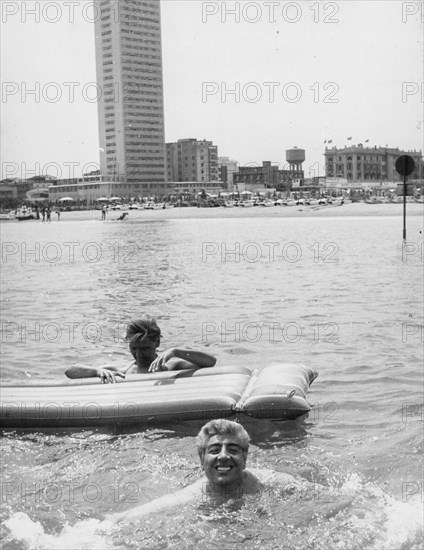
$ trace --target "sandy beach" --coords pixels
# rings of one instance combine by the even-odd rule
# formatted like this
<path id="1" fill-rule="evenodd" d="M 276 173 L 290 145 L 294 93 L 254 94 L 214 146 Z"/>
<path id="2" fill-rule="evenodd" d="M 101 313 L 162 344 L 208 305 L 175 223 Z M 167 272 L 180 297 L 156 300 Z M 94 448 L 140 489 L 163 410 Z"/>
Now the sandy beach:
<path id="1" fill-rule="evenodd" d="M 310 206 L 302 205 L 296 206 L 252 207 L 248 208 L 238 207 L 226 208 L 222 207 L 212 208 L 185 207 L 179 208 L 172 207 L 158 210 L 128 210 L 124 208 L 120 210 L 108 210 L 106 222 L 116 221 L 122 212 L 126 211 L 130 214 L 124 223 L 130 223 L 144 221 L 196 218 L 205 219 L 226 218 L 265 218 L 314 217 L 324 218 L 331 217 L 373 217 L 377 216 L 402 217 L 403 213 L 403 203 L 371 204 L 357 202 L 355 203 L 346 203 L 342 206 L 331 205 L 319 206 Z M 84 211 L 61 211 L 60 222 L 71 221 L 101 221 L 101 210 L 88 210 Z M 407 216 L 422 216 L 424 212 L 424 204 L 411 202 L 407 206 Z M 53 213 L 51 223 L 57 223 L 57 215 Z M 40 220 L 30 220 L 23 223 L 38 223 Z"/>

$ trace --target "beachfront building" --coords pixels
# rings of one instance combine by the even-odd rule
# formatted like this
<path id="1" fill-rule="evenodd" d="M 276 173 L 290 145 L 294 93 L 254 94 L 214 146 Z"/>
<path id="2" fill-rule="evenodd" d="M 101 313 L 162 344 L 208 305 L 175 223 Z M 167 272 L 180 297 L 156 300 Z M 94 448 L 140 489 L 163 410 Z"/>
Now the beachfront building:
<path id="1" fill-rule="evenodd" d="M 165 182 L 165 160 L 164 117 L 160 8 L 159 0 L 133 0 L 129 2 L 118 2 L 114 0 L 95 0 L 102 16 L 97 18 L 95 23 L 97 81 L 100 89 L 98 106 L 101 173 L 106 179 L 128 185 L 136 184 L 141 185 L 145 194 L 155 194 Z"/>
<path id="2" fill-rule="evenodd" d="M 208 195 L 217 196 L 223 192 L 224 190 L 219 182 L 205 182 L 203 181 L 199 182 L 167 182 L 168 190 L 169 195 L 185 195 L 189 196 L 193 198 L 197 198 L 201 195 L 205 193 Z"/>
<path id="3" fill-rule="evenodd" d="M 55 203 L 65 197 L 69 197 L 74 200 L 88 202 L 96 200 L 102 197 L 109 199 L 112 197 L 119 197 L 120 199 L 128 201 L 134 199 L 140 200 L 144 197 L 155 196 L 161 199 L 172 191 L 172 187 L 165 183 L 155 184 L 119 182 L 111 181 L 103 177 L 100 179 L 85 179 L 63 180 L 54 185 L 49 186 L 48 190 L 49 200 Z"/>
<path id="4" fill-rule="evenodd" d="M 0 207 L 12 205 L 17 205 L 27 199 L 27 193 L 33 189 L 33 183 L 32 181 L 16 179 L 17 178 L 8 178 L 0 181 Z"/>
<path id="5" fill-rule="evenodd" d="M 409 155 L 414 159 L 416 168 L 414 173 L 410 176 L 410 180 L 418 180 L 422 179 L 422 151 L 403 151 L 398 148 L 378 147 L 365 147 L 360 143 L 357 145 L 341 148 L 333 147 L 325 149 L 325 158 L 326 176 L 329 178 L 346 178 L 348 186 L 356 182 L 360 183 L 371 182 L 393 182 L 400 181 L 401 177 L 395 169 L 395 163 L 398 157 L 405 155 Z"/>
<path id="6" fill-rule="evenodd" d="M 218 148 L 210 141 L 190 138 L 188 139 L 181 139 L 174 143 L 166 143 L 166 150 L 167 182 L 220 182 L 218 163 Z"/>
<path id="7" fill-rule="evenodd" d="M 38 175 L 23 180 L 16 178 L 6 179 L 0 182 L 0 205 L 17 204 L 27 201 L 32 203 L 45 202 L 49 201 L 48 190 L 49 185 L 53 185 L 57 180 L 55 177 L 47 175 Z"/>
<path id="8" fill-rule="evenodd" d="M 163 185 L 152 194 L 148 194 L 142 184 L 137 184 L 122 182 L 109 181 L 103 178 L 96 180 L 85 180 L 79 179 L 58 181 L 56 185 L 49 186 L 48 191 L 48 200 L 53 203 L 59 203 L 66 197 L 78 203 L 87 204 L 93 204 L 101 198 L 108 200 L 115 196 L 125 202 L 128 202 L 154 196 L 162 201 L 166 197 L 172 196 L 177 197 L 183 195 L 193 199 L 204 192 L 210 195 L 217 195 L 223 191 L 219 182 L 207 182 L 203 181 L 185 182 L 168 182 Z"/>
<path id="9" fill-rule="evenodd" d="M 92 202 L 97 200 L 102 197 L 108 199 L 114 196 L 120 197 L 128 194 L 132 196 L 131 189 L 125 189 L 133 186 L 130 184 L 124 184 L 117 182 L 99 180 L 83 181 L 79 179 L 60 181 L 55 185 L 51 185 L 48 189 L 49 201 L 53 203 L 57 203 L 66 197 L 78 202 Z"/>
<path id="10" fill-rule="evenodd" d="M 240 166 L 238 173 L 234 174 L 233 179 L 235 189 L 240 190 L 243 185 L 253 189 L 256 187 L 259 189 L 275 189 L 280 192 L 288 192 L 292 188 L 293 182 L 297 182 L 302 183 L 304 179 L 304 173 L 300 166 L 295 167 L 291 166 L 287 168 L 280 169 L 279 165 L 273 164 L 269 161 L 263 161 L 261 166 L 254 165 Z"/>
<path id="11" fill-rule="evenodd" d="M 229 157 L 219 157 L 218 160 L 219 173 L 220 179 L 222 183 L 223 188 L 231 192 L 233 191 L 234 187 L 234 174 L 238 172 L 238 165 L 237 161 L 229 159 Z"/>

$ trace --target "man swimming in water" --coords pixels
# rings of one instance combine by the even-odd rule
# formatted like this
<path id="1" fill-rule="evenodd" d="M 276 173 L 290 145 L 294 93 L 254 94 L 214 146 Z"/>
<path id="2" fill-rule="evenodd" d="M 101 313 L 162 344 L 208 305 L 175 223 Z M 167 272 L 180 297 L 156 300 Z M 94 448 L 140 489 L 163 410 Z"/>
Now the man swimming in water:
<path id="1" fill-rule="evenodd" d="M 118 368 L 113 366 L 101 367 L 91 367 L 80 365 L 76 365 L 64 371 L 68 378 L 76 378 L 99 377 L 103 383 L 116 382 L 117 377 L 125 378 L 126 374 L 150 373 L 160 371 L 213 367 L 216 362 L 216 358 L 203 352 L 176 348 L 170 348 L 159 355 L 156 352 L 160 344 L 161 331 L 155 320 L 151 316 L 146 315 L 141 318 L 130 322 L 127 327 L 126 338 L 129 344 L 129 349 L 135 361 L 127 368 Z"/>
<path id="2" fill-rule="evenodd" d="M 257 493 L 264 487 L 264 483 L 274 481 L 295 487 L 301 488 L 305 482 L 287 474 L 266 470 L 246 470 L 246 465 L 249 442 L 249 436 L 245 429 L 238 423 L 224 419 L 217 419 L 209 422 L 203 426 L 196 439 L 201 466 L 204 472 L 204 476 L 194 483 L 171 495 L 166 495 L 150 502 L 121 513 L 108 514 L 105 519 L 115 523 L 121 521 L 127 522 L 136 520 L 151 513 L 207 498 L 207 499 L 220 504 L 232 498 L 240 498 L 244 495 Z"/>

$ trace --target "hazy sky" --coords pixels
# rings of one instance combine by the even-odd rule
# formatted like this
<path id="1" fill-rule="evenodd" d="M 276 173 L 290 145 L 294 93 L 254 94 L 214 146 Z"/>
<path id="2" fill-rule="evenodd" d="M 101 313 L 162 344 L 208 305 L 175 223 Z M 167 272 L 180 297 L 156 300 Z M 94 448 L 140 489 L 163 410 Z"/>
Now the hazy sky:
<path id="1" fill-rule="evenodd" d="M 311 175 L 310 167 L 319 164 L 322 175 L 324 139 L 338 146 L 368 141 L 370 146 L 385 145 L 407 149 L 423 149 L 422 50 L 423 40 L 421 2 L 402 2 L 397 0 L 320 2 L 216 2 L 161 0 L 166 142 L 188 137 L 212 140 L 218 147 L 219 156 L 230 156 L 242 165 L 267 160 L 284 165 L 285 149 L 297 146 L 306 149 L 305 176 Z M 21 176 L 28 177 L 41 172 L 68 178 L 71 164 L 75 164 L 75 176 L 80 176 L 83 168 L 93 169 L 99 161 L 95 80 L 94 17 L 90 1 L 60 1 L 22 2 L 2 0 L 2 102 L 1 107 L 2 177 Z"/>

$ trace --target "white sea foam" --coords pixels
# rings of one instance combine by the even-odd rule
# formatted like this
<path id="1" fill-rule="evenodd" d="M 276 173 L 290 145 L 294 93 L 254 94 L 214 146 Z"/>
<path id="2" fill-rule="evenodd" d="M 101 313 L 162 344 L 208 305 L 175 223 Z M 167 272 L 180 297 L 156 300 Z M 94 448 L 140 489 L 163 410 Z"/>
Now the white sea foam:
<path id="1" fill-rule="evenodd" d="M 424 504 L 420 494 L 412 495 L 408 502 L 402 502 L 387 494 L 379 487 L 371 483 L 364 483 L 359 475 L 353 473 L 344 483 L 341 489 L 343 493 L 353 495 L 363 495 L 364 500 L 369 504 L 374 501 L 373 511 L 371 505 L 362 517 L 352 516 L 350 522 L 354 530 L 368 530 L 371 526 L 376 536 L 373 548 L 377 550 L 385 550 L 417 548 L 421 547 L 416 545 L 419 540 L 423 541 L 424 529 Z M 355 503 L 349 512 L 355 514 Z"/>
<path id="2" fill-rule="evenodd" d="M 90 519 L 79 522 L 73 526 L 65 525 L 60 534 L 56 535 L 46 533 L 41 523 L 30 519 L 27 514 L 18 511 L 3 523 L 9 529 L 14 540 L 19 541 L 23 543 L 32 550 L 88 550 L 116 548 L 111 542 L 107 535 L 111 525 L 109 522 L 101 522 L 96 519 Z"/>
<path id="3" fill-rule="evenodd" d="M 386 518 L 384 540 L 382 541 L 381 550 L 391 550 L 394 548 L 400 548 L 410 542 L 407 547 L 412 547 L 411 545 L 421 540 L 421 545 L 424 545 L 424 506 L 419 494 L 413 496 L 416 498 L 411 498 L 410 502 L 400 502 L 388 496 L 386 510 Z"/>

